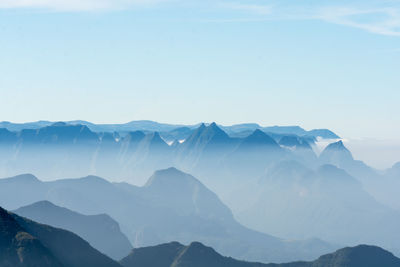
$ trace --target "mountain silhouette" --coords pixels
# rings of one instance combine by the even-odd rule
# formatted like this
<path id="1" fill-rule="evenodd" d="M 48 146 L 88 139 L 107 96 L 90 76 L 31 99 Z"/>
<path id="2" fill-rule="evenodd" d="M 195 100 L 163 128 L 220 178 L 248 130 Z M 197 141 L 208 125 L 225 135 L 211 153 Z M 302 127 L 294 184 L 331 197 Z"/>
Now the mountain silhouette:
<path id="1" fill-rule="evenodd" d="M 312 262 L 297 262 L 282 264 L 264 264 L 240 261 L 229 257 L 225 257 L 219 254 L 213 249 L 198 242 L 194 242 L 187 246 L 181 244 L 176 242 L 151 247 L 139 248 L 133 250 L 128 256 L 121 260 L 121 265 L 125 267 L 145 266 L 150 267 L 231 267 L 383 267 L 396 267 L 400 266 L 400 259 L 395 257 L 394 255 L 378 247 L 363 245 L 341 249 L 333 253 L 324 255 Z M 157 258 L 153 255 L 159 255 Z"/>
<path id="2" fill-rule="evenodd" d="M 9 212 L 0 207 L 0 224 L 1 228 L 0 235 L 0 266 L 43 267 L 49 266 L 56 267 L 82 267 L 87 266 L 110 267 L 117 267 L 121 265 L 91 247 L 87 242 L 76 235 L 70 232 L 34 222 Z"/>
<path id="3" fill-rule="evenodd" d="M 312 259 L 337 247 L 318 240 L 288 241 L 248 229 L 237 222 L 229 209 L 217 196 L 194 177 L 173 168 L 155 172 L 143 188 L 124 183 L 111 183 L 98 177 L 92 176 L 76 179 L 67 179 L 48 182 L 35 182 L 35 186 L 18 182 L 18 178 L 0 180 L 0 205 L 13 209 L 46 199 L 57 205 L 85 214 L 107 214 L 119 222 L 123 231 L 135 247 L 154 245 L 177 240 L 184 243 L 189 243 L 196 240 L 211 245 L 218 251 L 225 255 L 234 256 L 238 258 L 268 262 L 274 261 L 279 262 L 301 259 Z M 23 194 L 24 198 L 14 197 Z"/>
<path id="4" fill-rule="evenodd" d="M 240 222 L 247 226 L 262 232 L 267 231 L 275 235 L 287 238 L 305 239 L 317 236 L 322 239 L 337 243 L 351 244 L 364 243 L 370 243 L 385 247 L 397 253 L 400 248 L 396 245 L 398 238 L 396 228 L 396 224 L 400 223 L 400 213 L 389 208 L 378 202 L 364 190 L 363 185 L 359 180 L 350 175 L 344 170 L 332 165 L 323 165 L 314 170 L 296 161 L 283 161 L 270 168 L 267 173 L 260 178 L 256 184 L 249 185 L 241 189 L 242 194 L 247 195 L 246 205 L 242 199 L 240 204 L 242 208 L 234 212 Z M 237 206 L 237 204 L 229 202 L 231 206 Z"/>
<path id="5" fill-rule="evenodd" d="M 114 259 L 119 260 L 128 254 L 132 247 L 125 235 L 121 233 L 120 228 L 117 222 L 107 215 L 83 215 L 55 205 L 48 201 L 40 201 L 28 206 L 22 207 L 14 211 L 14 213 L 40 223 L 67 230 L 72 232 L 78 235 L 90 243 L 95 248 L 101 252 Z"/>
<path id="6" fill-rule="evenodd" d="M 61 267 L 63 266 L 50 250 L 45 247 L 39 240 L 30 234 L 20 226 L 10 213 L 0 207 L 0 266 L 5 267 L 11 266 L 20 267 Z"/>
<path id="7" fill-rule="evenodd" d="M 345 147 L 342 141 L 337 141 L 339 142 L 332 143 L 327 146 L 320 155 L 320 160 L 324 163 L 330 163 L 339 166 L 345 165 L 354 160 L 352 155 L 350 151 Z"/>

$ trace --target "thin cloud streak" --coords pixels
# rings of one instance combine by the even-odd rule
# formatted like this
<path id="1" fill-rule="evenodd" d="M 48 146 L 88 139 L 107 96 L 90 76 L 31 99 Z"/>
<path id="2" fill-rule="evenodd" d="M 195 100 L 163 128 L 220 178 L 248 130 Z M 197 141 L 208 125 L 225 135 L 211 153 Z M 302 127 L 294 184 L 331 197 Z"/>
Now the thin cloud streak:
<path id="1" fill-rule="evenodd" d="M 300 1 L 269 1 L 268 5 L 264 4 L 256 4 L 238 0 L 234 2 L 230 1 L 221 2 L 219 1 L 210 1 L 198 2 L 191 0 L 184 1 L 182 0 L 0 0 L 0 9 L 14 8 L 38 8 L 59 11 L 66 11 L 73 12 L 80 11 L 115 10 L 128 9 L 134 7 L 150 7 L 164 3 L 174 4 L 178 8 L 184 8 L 186 3 L 191 3 L 198 7 L 203 6 L 211 7 L 211 9 L 225 12 L 230 11 L 231 18 L 225 16 L 212 19 L 200 19 L 200 21 L 229 23 L 230 22 L 260 22 L 272 20 L 317 20 L 339 25 L 355 28 L 376 34 L 390 36 L 400 36 L 400 1 L 357 2 L 342 3 L 336 6 L 332 5 L 321 4 L 317 2 L 304 4 Z"/>
<path id="2" fill-rule="evenodd" d="M 168 1 L 166 0 L 0 0 L 0 9 L 7 9 L 30 8 L 34 8 L 54 10 L 61 11 L 83 11 L 104 10 L 125 9 L 134 6 L 149 6 Z"/>
<path id="3" fill-rule="evenodd" d="M 225 3 L 223 3 L 219 4 L 220 7 L 233 10 L 248 12 L 250 12 L 254 14 L 264 15 L 268 15 L 271 14 L 272 8 L 271 6 L 262 5 L 250 4 L 235 3 L 231 2 L 232 3 L 227 2 Z"/>
<path id="4" fill-rule="evenodd" d="M 332 7 L 322 9 L 316 14 L 315 18 L 320 19 L 324 21 L 336 24 L 357 28 L 377 34 L 392 36 L 400 36 L 400 9 L 392 8 L 359 9 L 353 8 L 342 8 Z M 376 21 L 369 17 L 373 17 L 378 16 L 382 17 L 381 19 Z M 365 20 L 361 20 L 362 17 Z"/>
<path id="5" fill-rule="evenodd" d="M 376 34 L 391 36 L 400 36 L 400 7 L 381 7 L 363 8 L 347 6 L 311 7 L 298 6 L 294 7 L 280 6 L 252 6 L 252 8 L 247 8 L 243 7 L 243 10 L 252 11 L 254 15 L 260 15 L 262 10 L 268 10 L 269 12 L 262 18 L 258 17 L 253 19 L 234 18 L 232 19 L 214 20 L 217 22 L 248 22 L 274 20 L 318 20 L 330 23 L 356 28 Z"/>

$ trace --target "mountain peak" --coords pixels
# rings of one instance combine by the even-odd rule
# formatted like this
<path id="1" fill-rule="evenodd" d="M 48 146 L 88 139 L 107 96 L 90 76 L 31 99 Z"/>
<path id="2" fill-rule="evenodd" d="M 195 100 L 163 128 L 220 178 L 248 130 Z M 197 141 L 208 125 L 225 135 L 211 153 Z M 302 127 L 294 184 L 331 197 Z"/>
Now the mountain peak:
<path id="1" fill-rule="evenodd" d="M 320 158 L 323 163 L 327 163 L 334 164 L 339 166 L 343 166 L 343 164 L 348 164 L 348 163 L 353 161 L 354 160 L 352 155 L 350 151 L 345 147 L 341 139 L 340 141 L 333 143 L 329 144 L 322 152 L 320 155 Z"/>
<path id="2" fill-rule="evenodd" d="M 157 170 L 156 173 L 171 174 L 180 174 L 178 175 L 187 174 L 183 172 L 174 167 L 169 167 L 169 168 L 161 170 Z"/>
<path id="3" fill-rule="evenodd" d="M 330 144 L 326 147 L 326 149 L 330 150 L 328 149 L 337 150 L 348 150 L 345 146 L 342 140 L 337 141 L 339 142 L 335 142 Z"/>
<path id="4" fill-rule="evenodd" d="M 184 142 L 187 144 L 196 145 L 194 144 L 200 145 L 200 144 L 204 145 L 210 142 L 215 142 L 217 143 L 222 142 L 226 142 L 230 140 L 231 140 L 227 133 L 217 126 L 215 122 L 207 126 L 203 124 L 192 133 L 192 135 Z"/>
<path id="5" fill-rule="evenodd" d="M 40 207 L 59 207 L 57 206 L 51 202 L 47 200 L 41 200 L 43 201 L 39 201 L 32 204 L 31 206 Z"/>
<path id="6" fill-rule="evenodd" d="M 355 247 L 349 247 L 341 249 L 331 254 L 321 256 L 317 261 L 321 264 L 317 266 L 331 266 L 332 263 L 335 262 L 335 266 L 399 266 L 400 260 L 391 253 L 379 247 L 366 245 L 360 245 Z"/>
<path id="7" fill-rule="evenodd" d="M 212 128 L 219 128 L 217 124 L 215 123 L 217 122 L 212 122 L 209 126 Z"/>
<path id="8" fill-rule="evenodd" d="M 208 132 L 212 132 L 216 135 L 227 136 L 228 138 L 228 135 L 214 122 L 212 123 L 207 127 L 204 129 Z"/>
<path id="9" fill-rule="evenodd" d="M 273 138 L 272 138 L 264 132 L 258 129 L 256 129 L 253 133 L 244 139 L 243 143 L 252 144 L 258 144 L 267 145 L 278 146 L 278 145 Z"/>
<path id="10" fill-rule="evenodd" d="M 155 186 L 158 184 L 165 184 L 165 186 L 174 184 L 172 185 L 176 186 L 178 182 L 179 183 L 189 180 L 195 180 L 195 178 L 190 175 L 179 170 L 174 167 L 169 167 L 171 168 L 160 170 L 158 170 L 150 177 L 145 186 L 148 187 Z"/>

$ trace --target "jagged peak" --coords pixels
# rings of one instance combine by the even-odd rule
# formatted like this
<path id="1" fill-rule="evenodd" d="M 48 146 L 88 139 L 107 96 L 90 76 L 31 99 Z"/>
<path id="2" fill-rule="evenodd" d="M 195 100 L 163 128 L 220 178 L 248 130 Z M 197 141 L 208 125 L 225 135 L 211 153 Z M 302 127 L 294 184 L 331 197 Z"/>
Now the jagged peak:
<path id="1" fill-rule="evenodd" d="M 225 140 L 230 139 L 230 138 L 227 133 L 220 128 L 220 127 L 214 122 L 207 126 L 206 127 L 204 123 L 193 133 L 192 134 L 187 140 L 197 140 L 197 138 L 203 138 L 207 140 L 211 140 L 215 137 L 221 140 Z"/>
<path id="2" fill-rule="evenodd" d="M 209 127 L 214 128 L 219 128 L 217 124 L 215 123 L 217 122 L 212 122 L 209 126 Z"/>
<path id="3" fill-rule="evenodd" d="M 226 134 L 225 131 L 224 131 L 214 122 L 212 123 L 207 127 L 205 127 L 214 131 L 214 132 L 218 132 L 221 133 Z"/>
<path id="4" fill-rule="evenodd" d="M 327 150 L 331 149 L 338 150 L 348 150 L 345 146 L 342 140 L 340 140 L 338 141 L 330 144 L 324 149 Z"/>
<path id="5" fill-rule="evenodd" d="M 260 129 L 256 129 L 252 134 L 245 138 L 243 142 L 246 143 L 247 143 L 267 144 L 279 146 L 278 145 L 274 139 Z"/>

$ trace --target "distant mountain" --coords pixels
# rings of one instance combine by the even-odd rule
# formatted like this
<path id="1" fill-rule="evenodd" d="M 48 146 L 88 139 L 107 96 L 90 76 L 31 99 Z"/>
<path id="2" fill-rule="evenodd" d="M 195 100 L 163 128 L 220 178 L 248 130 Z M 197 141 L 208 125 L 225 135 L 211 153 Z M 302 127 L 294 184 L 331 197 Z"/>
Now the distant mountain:
<path id="1" fill-rule="evenodd" d="M 105 256 L 93 248 L 85 241 L 73 233 L 41 224 L 35 222 L 16 215 L 0 208 L 0 266 L 5 267 L 11 266 L 32 267 L 62 267 L 82 267 L 87 266 L 110 267 L 121 267 L 118 263 Z"/>
<path id="2" fill-rule="evenodd" d="M 322 256 L 318 259 L 312 262 L 296 262 L 284 264 L 266 264 L 246 262 L 223 256 L 219 254 L 211 248 L 197 242 L 192 243 L 186 246 L 176 242 L 150 247 L 134 249 L 129 255 L 120 262 L 122 266 L 127 267 L 143 266 L 152 267 L 241 267 L 383 267 L 400 267 L 400 259 L 395 257 L 394 255 L 378 247 L 362 245 L 355 247 L 341 249 L 333 253 Z M 158 254 L 158 257 L 153 256 Z"/>
<path id="3" fill-rule="evenodd" d="M 95 132 L 117 132 L 124 133 L 133 131 L 156 132 L 167 133 L 165 132 L 182 131 L 177 129 L 181 128 L 197 129 L 201 123 L 192 125 L 174 124 L 165 124 L 147 120 L 133 121 L 123 124 L 96 124 L 81 120 L 76 120 L 74 121 L 66 121 L 65 123 L 73 125 L 82 125 L 86 126 L 91 130 Z M 267 132 L 282 134 L 295 134 L 300 136 L 304 136 L 306 135 L 316 137 L 320 137 L 328 139 L 338 139 L 339 137 L 331 131 L 326 129 L 318 129 L 307 131 L 298 126 L 283 126 L 263 127 L 255 123 L 246 123 L 242 124 L 238 124 L 230 126 L 224 126 L 220 125 L 220 127 L 230 135 L 236 133 L 244 131 L 250 131 L 252 132 L 257 129 L 261 129 Z M 54 122 L 46 121 L 37 121 L 39 122 L 20 123 L 0 122 L 0 128 L 5 128 L 11 131 L 20 131 L 24 129 L 37 129 L 55 124 Z"/>
<path id="4" fill-rule="evenodd" d="M 349 164 L 354 161 L 353 157 L 351 153 L 344 145 L 342 141 L 337 141 L 339 142 L 332 143 L 327 146 L 320 155 L 320 160 L 325 163 L 336 164 L 334 165 L 340 166 L 339 167 L 344 165 Z"/>
<path id="5" fill-rule="evenodd" d="M 279 143 L 281 146 L 290 150 L 297 161 L 303 162 L 309 166 L 316 166 L 318 163 L 317 156 L 314 151 L 312 147 L 307 139 L 292 135 L 288 135 L 281 138 L 280 137 Z"/>
<path id="6" fill-rule="evenodd" d="M 134 183 L 141 184 L 157 169 L 173 166 L 194 173 L 200 177 L 209 177 L 211 182 L 215 180 L 215 176 L 223 177 L 229 173 L 236 173 L 235 167 L 229 166 L 224 170 L 224 158 L 233 152 L 240 143 L 246 143 L 246 139 L 254 134 L 255 129 L 260 134 L 267 130 L 256 124 L 244 124 L 229 126 L 220 126 L 215 123 L 183 126 L 162 124 L 149 121 L 140 121 L 123 124 L 97 125 L 86 121 L 55 122 L 42 121 L 42 122 L 22 124 L 0 123 L 0 126 L 8 127 L 0 130 L 0 175 L 9 176 L 24 173 L 34 173 L 49 180 L 53 177 L 74 177 L 92 174 L 107 177 L 114 177 L 115 181 L 128 180 Z M 272 127 L 267 135 L 278 142 L 285 136 L 292 135 L 293 129 L 304 134 L 306 130 L 300 131 L 298 127 Z M 307 135 L 301 135 L 298 139 L 311 144 L 315 143 L 315 137 Z M 35 156 L 40 149 L 40 157 Z M 296 152 L 298 157 L 304 156 Z M 209 172 L 210 168 L 217 171 Z M 258 158 L 257 154 L 252 158 Z"/>
<path id="7" fill-rule="evenodd" d="M 177 158 L 178 166 L 183 166 L 189 169 L 201 169 L 205 167 L 211 167 L 220 164 L 221 159 L 235 148 L 239 140 L 231 137 L 219 127 L 215 122 L 207 126 L 203 124 L 192 133 L 181 145 L 177 147 Z"/>
<path id="8" fill-rule="evenodd" d="M 272 162 L 280 160 L 286 156 L 285 150 L 280 147 L 275 140 L 261 130 L 255 130 L 251 135 L 241 140 L 237 146 L 232 152 L 228 154 L 224 160 L 224 164 L 234 173 L 240 178 L 244 176 L 248 176 L 252 177 L 264 172 L 265 170 Z"/>
<path id="9" fill-rule="evenodd" d="M 324 139 L 339 139 L 340 137 L 336 134 L 333 132 L 327 129 L 316 129 L 308 131 L 306 135 L 316 137 L 320 137 Z"/>
<path id="10" fill-rule="evenodd" d="M 106 214 L 98 215 L 83 215 L 55 205 L 48 201 L 40 201 L 28 206 L 22 207 L 14 211 L 14 213 L 40 223 L 50 225 L 54 227 L 61 228 L 72 232 L 78 235 L 90 243 L 95 248 L 101 252 L 114 259 L 119 260 L 128 254 L 132 247 L 125 235 L 121 233 L 118 223 Z"/>
<path id="11" fill-rule="evenodd" d="M 18 134 L 19 139 L 24 143 L 57 144 L 75 144 L 79 143 L 83 144 L 87 144 L 91 142 L 97 143 L 99 139 L 98 135 L 90 130 L 87 126 L 81 125 L 71 125 L 61 122 L 59 122 L 36 130 L 24 129 L 20 132 Z"/>
<path id="12" fill-rule="evenodd" d="M 13 209 L 41 200 L 47 200 L 60 206 L 86 214 L 107 213 L 119 222 L 123 231 L 128 237 L 135 247 L 159 244 L 176 240 L 185 243 L 189 243 L 196 240 L 211 245 L 221 253 L 243 259 L 256 260 L 266 262 L 280 262 L 299 259 L 310 259 L 332 250 L 337 247 L 318 240 L 288 241 L 245 228 L 236 221 L 228 207 L 223 204 L 217 196 L 192 176 L 172 168 L 156 172 L 142 188 L 123 183 L 117 184 L 112 184 L 101 178 L 92 176 L 79 179 L 68 179 L 49 182 L 42 182 L 30 175 L 26 175 L 0 180 L 0 205 Z M 24 194 L 24 198 L 16 197 Z"/>
<path id="13" fill-rule="evenodd" d="M 282 237 L 300 239 L 317 237 L 339 244 L 349 244 L 370 243 L 379 245 L 389 249 L 396 253 L 400 253 L 399 234 L 397 237 L 396 225 L 400 223 L 400 212 L 391 209 L 378 202 L 365 191 L 360 181 L 351 176 L 347 172 L 332 165 L 323 165 L 315 170 L 311 169 L 296 161 L 283 161 L 272 167 L 255 183 L 244 186 L 240 190 L 243 197 L 239 200 L 232 199 L 227 202 L 231 207 L 241 207 L 234 211 L 240 222 L 249 227 L 261 231 L 266 231 Z"/>
<path id="14" fill-rule="evenodd" d="M 378 174 L 374 169 L 366 165 L 364 162 L 354 159 L 351 152 L 347 149 L 342 141 L 340 141 L 333 143 L 329 144 L 322 152 L 319 157 L 319 161 L 323 164 L 332 164 L 347 171 L 348 173 L 364 182 L 366 182 L 370 179 L 374 180 L 379 179 Z"/>
<path id="15" fill-rule="evenodd" d="M 340 137 L 331 131 L 327 129 L 316 129 L 308 131 L 307 131 L 302 128 L 298 126 L 274 126 L 272 127 L 266 127 L 262 128 L 263 131 L 272 133 L 281 134 L 286 134 L 284 135 L 292 134 L 300 136 L 305 136 L 320 137 L 326 139 L 336 139 L 340 138 Z"/>
<path id="16" fill-rule="evenodd" d="M 298 126 L 271 126 L 269 127 L 264 127 L 263 130 L 267 132 L 281 134 L 292 134 L 301 136 L 307 134 L 307 131 L 302 128 Z"/>
<path id="17" fill-rule="evenodd" d="M 279 145 L 276 143 L 274 139 L 269 136 L 264 132 L 260 130 L 255 130 L 252 134 L 245 138 L 241 143 L 238 149 L 244 149 L 242 150 L 253 149 L 263 148 L 274 149 L 280 149 Z"/>

